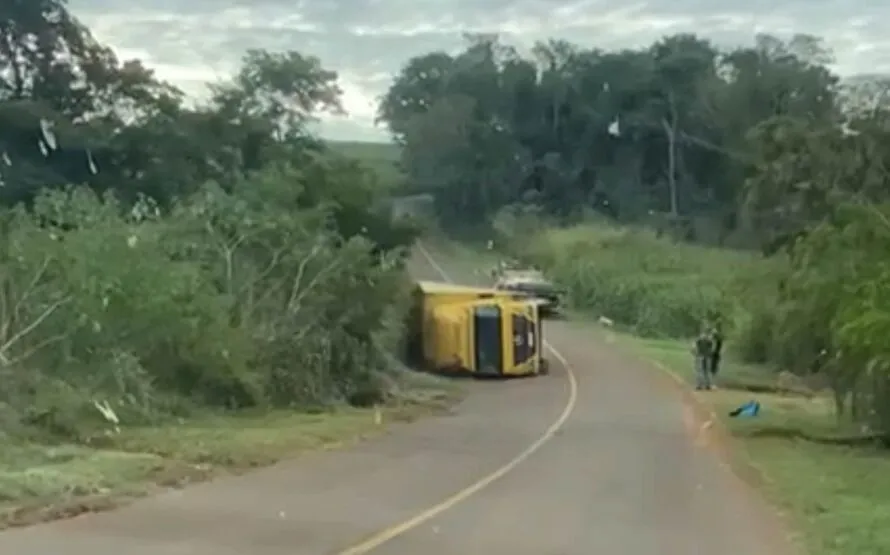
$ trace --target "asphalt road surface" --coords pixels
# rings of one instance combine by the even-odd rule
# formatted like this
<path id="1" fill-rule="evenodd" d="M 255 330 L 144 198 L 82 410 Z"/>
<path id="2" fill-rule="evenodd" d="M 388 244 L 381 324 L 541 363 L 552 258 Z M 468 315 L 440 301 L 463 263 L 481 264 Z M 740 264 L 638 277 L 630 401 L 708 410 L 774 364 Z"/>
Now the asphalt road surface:
<path id="1" fill-rule="evenodd" d="M 347 450 L 312 454 L 243 476 L 223 479 L 147 499 L 120 510 L 0 533 L 0 553 L 23 555 L 345 555 L 589 555 L 602 552 L 620 555 L 784 555 L 791 552 L 771 508 L 726 469 L 713 449 L 700 441 L 700 425 L 680 394 L 643 363 L 617 350 L 598 332 L 579 323 L 553 321 L 545 327 L 554 369 L 550 377 L 470 384 L 471 393 L 454 414 L 395 427 L 390 434 Z M 426 278 L 440 277 L 434 264 L 414 268 Z"/>

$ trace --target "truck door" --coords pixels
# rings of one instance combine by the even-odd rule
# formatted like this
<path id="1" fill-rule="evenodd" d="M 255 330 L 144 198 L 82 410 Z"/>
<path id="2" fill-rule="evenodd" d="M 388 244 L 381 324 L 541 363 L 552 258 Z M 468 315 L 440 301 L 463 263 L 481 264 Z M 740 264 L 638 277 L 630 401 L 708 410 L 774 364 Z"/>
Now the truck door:
<path id="1" fill-rule="evenodd" d="M 477 373 L 485 375 L 496 375 L 503 372 L 503 351 L 502 320 L 501 309 L 495 305 L 475 307 L 473 321 L 474 325 L 475 363 L 475 369 Z"/>

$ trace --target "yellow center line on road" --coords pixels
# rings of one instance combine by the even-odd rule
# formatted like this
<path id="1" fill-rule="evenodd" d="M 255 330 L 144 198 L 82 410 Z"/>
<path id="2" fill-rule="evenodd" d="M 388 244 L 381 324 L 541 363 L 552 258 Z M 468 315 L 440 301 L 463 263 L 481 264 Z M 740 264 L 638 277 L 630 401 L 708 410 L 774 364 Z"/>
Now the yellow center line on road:
<path id="1" fill-rule="evenodd" d="M 547 429 L 541 436 L 520 453 L 504 465 L 444 500 L 401 522 L 378 532 L 357 544 L 336 553 L 336 555 L 364 555 L 405 533 L 428 521 L 464 501 L 506 475 L 546 444 L 566 423 L 574 410 L 577 401 L 578 385 L 575 372 L 564 356 L 545 340 L 544 346 L 565 368 L 569 386 L 569 395 L 561 414 Z M 419 242 L 417 248 L 431 266 L 445 281 L 452 282 L 451 278 Z"/>

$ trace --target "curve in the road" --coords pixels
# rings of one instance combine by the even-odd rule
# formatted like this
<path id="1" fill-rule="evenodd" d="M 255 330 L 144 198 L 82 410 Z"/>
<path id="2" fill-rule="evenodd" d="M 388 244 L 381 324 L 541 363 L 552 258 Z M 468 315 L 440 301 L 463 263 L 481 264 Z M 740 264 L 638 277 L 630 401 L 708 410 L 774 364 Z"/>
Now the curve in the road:
<path id="1" fill-rule="evenodd" d="M 556 420 L 547 428 L 543 434 L 515 457 L 499 468 L 440 502 L 395 525 L 387 528 L 340 552 L 336 555 L 364 555 L 424 523 L 464 501 L 506 475 L 544 446 L 564 425 L 570 418 L 577 402 L 578 386 L 574 370 L 565 357 L 545 340 L 544 347 L 564 366 L 569 384 L 569 395 L 563 410 Z M 416 248 L 443 280 L 451 282 L 450 276 L 423 246 L 418 243 Z"/>

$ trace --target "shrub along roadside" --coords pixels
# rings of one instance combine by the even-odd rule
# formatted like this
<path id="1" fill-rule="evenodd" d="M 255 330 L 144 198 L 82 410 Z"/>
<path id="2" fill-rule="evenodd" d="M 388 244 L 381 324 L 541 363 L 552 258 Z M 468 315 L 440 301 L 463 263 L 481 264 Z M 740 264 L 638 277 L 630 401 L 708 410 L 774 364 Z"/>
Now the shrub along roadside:
<path id="1" fill-rule="evenodd" d="M 86 495 L 105 505 L 122 494 L 141 493 L 157 486 L 275 461 L 307 448 L 326 446 L 379 430 L 380 419 L 407 418 L 439 408 L 457 393 L 437 381 L 421 381 L 404 371 L 395 357 L 408 293 L 399 249 L 383 250 L 363 234 L 345 235 L 338 219 L 347 207 L 304 199 L 306 169 L 276 168 L 242 179 L 225 190 L 211 183 L 162 214 L 148 198 L 126 206 L 82 187 L 41 194 L 30 208 L 18 207 L 0 214 L 5 240 L 0 248 L 0 371 L 5 385 L 0 395 L 0 421 L 7 449 L 0 458 L 0 507 L 8 524 L 76 510 Z M 386 229 L 380 217 L 371 232 L 405 240 L 408 230 Z M 59 510 L 37 511 L 49 500 Z"/>
<path id="2" fill-rule="evenodd" d="M 42 195 L 31 214 L 19 208 L 5 218 L 9 241 L 2 252 L 4 317 L 0 355 L 8 378 L 2 401 L 13 424 L 30 424 L 67 437 L 78 436 L 90 413 L 99 416 L 91 401 L 109 402 L 124 424 L 142 424 L 197 407 L 232 408 L 312 406 L 366 398 L 380 403 L 386 384 L 379 378 L 390 369 L 402 290 L 402 270 L 394 254 L 373 255 L 370 242 L 358 236 L 344 241 L 331 226 L 325 208 L 295 209 L 300 193 L 298 175 L 269 173 L 238 185 L 231 194 L 211 185 L 174 207 L 169 216 L 161 217 L 147 200 L 126 211 L 110 197 L 101 200 L 84 188 Z M 282 189 L 292 196 L 290 206 L 282 196 Z"/>

